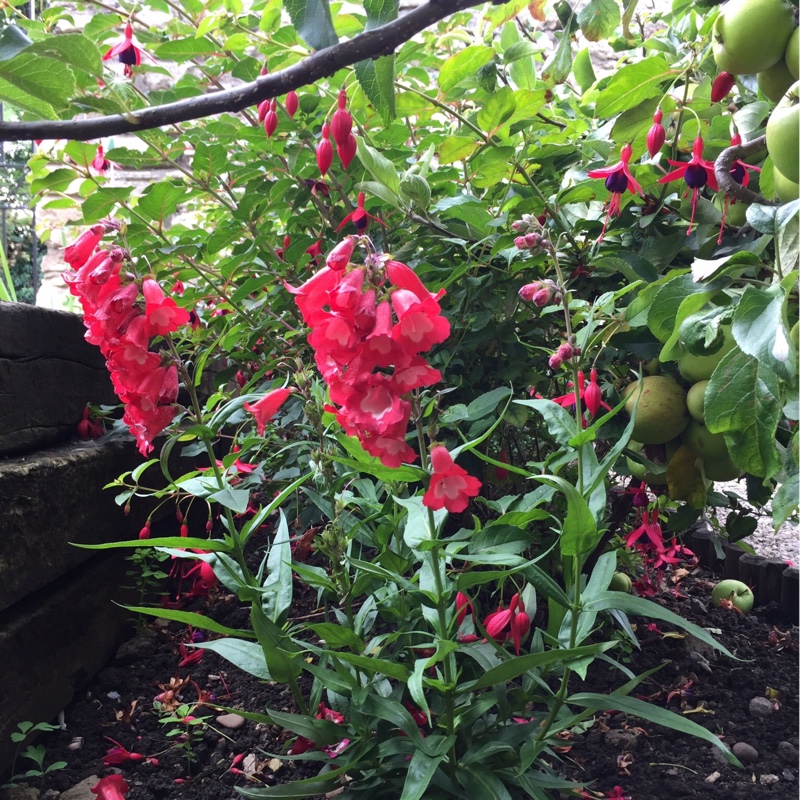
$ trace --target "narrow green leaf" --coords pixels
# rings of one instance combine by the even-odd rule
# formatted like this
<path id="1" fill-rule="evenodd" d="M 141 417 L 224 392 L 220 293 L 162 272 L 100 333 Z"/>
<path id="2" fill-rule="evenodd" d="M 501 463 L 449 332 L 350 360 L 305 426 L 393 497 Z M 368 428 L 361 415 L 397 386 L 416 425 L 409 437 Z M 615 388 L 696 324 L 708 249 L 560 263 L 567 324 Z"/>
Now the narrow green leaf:
<path id="1" fill-rule="evenodd" d="M 564 520 L 559 545 L 562 554 L 568 556 L 577 556 L 585 554 L 591 551 L 597 543 L 598 535 L 597 525 L 593 514 L 584 498 L 573 485 L 560 477 L 547 475 L 538 475 L 533 478 L 561 490 L 564 494 L 567 502 L 567 513 Z"/>
<path id="2" fill-rule="evenodd" d="M 168 547 L 179 548 L 194 548 L 209 551 L 221 551 L 228 552 L 232 551 L 232 546 L 224 541 L 217 539 L 206 539 L 191 537 L 172 536 L 143 540 L 138 539 L 115 542 L 109 542 L 97 544 L 69 543 L 73 546 L 91 550 L 104 550 L 118 548 Z"/>
<path id="3" fill-rule="evenodd" d="M 222 638 L 211 641 L 198 643 L 195 647 L 211 650 L 227 660 L 236 667 L 262 680 L 272 680 L 267 668 L 262 649 L 257 643 L 236 638 Z"/>
<path id="4" fill-rule="evenodd" d="M 253 638 L 253 633 L 250 631 L 234 629 L 220 624 L 199 613 L 163 608 L 155 608 L 132 606 L 122 606 L 132 612 L 175 621 L 194 627 L 236 638 Z"/>
<path id="5" fill-rule="evenodd" d="M 444 754 L 431 758 L 420 749 L 417 749 L 408 764 L 402 793 L 399 800 L 420 800 L 424 795 L 439 765 L 444 758 Z"/>
<path id="6" fill-rule="evenodd" d="M 674 730 L 694 736 L 712 744 L 722 751 L 728 762 L 742 769 L 742 765 L 729 749 L 717 736 L 693 721 L 683 716 L 635 698 L 618 696 L 609 697 L 603 694 L 581 693 L 568 697 L 567 703 L 597 710 L 613 709 L 627 713 Z"/>

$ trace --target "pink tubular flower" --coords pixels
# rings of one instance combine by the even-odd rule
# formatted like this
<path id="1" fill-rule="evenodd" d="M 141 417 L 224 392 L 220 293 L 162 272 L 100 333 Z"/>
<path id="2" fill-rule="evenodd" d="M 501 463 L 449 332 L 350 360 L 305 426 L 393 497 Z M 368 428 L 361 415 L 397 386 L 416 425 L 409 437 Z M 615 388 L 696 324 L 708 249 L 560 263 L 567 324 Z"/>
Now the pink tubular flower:
<path id="1" fill-rule="evenodd" d="M 642 194 L 641 186 L 635 181 L 628 167 L 633 151 L 630 144 L 625 144 L 622 148 L 620 155 L 620 161 L 613 166 L 590 171 L 586 174 L 592 178 L 604 178 L 606 187 L 611 194 L 611 198 L 608 202 L 608 213 L 598 241 L 602 241 L 611 217 L 621 215 L 621 197 L 626 190 L 636 194 Z"/>
<path id="2" fill-rule="evenodd" d="M 178 306 L 172 298 L 166 297 L 159 284 L 151 278 L 143 280 L 142 291 L 146 302 L 145 309 L 145 317 L 149 336 L 165 335 L 176 330 L 189 321 L 189 314 L 187 310 Z"/>
<path id="3" fill-rule="evenodd" d="M 263 437 L 267 421 L 272 419 L 291 393 L 293 389 L 284 387 L 271 390 L 254 404 L 244 403 L 245 410 L 253 414 L 256 420 L 258 435 Z"/>
<path id="4" fill-rule="evenodd" d="M 103 759 L 104 766 L 115 766 L 125 763 L 143 761 L 146 757 L 142 754 L 131 752 L 120 743 L 108 737 L 104 737 L 113 743 L 116 746 L 109 749 Z"/>
<path id="5" fill-rule="evenodd" d="M 122 776 L 118 774 L 112 774 L 101 779 L 95 786 L 91 787 L 90 791 L 98 796 L 98 800 L 122 800 L 129 790 L 129 786 Z"/>
<path id="6" fill-rule="evenodd" d="M 326 266 L 332 270 L 339 272 L 346 269 L 354 252 L 356 244 L 356 238 L 348 235 L 345 239 L 338 243 L 326 258 Z"/>
<path id="7" fill-rule="evenodd" d="M 423 503 L 426 507 L 436 510 L 444 508 L 451 512 L 462 512 L 467 508 L 470 498 L 478 495 L 481 485 L 478 479 L 468 475 L 467 471 L 455 464 L 448 450 L 441 446 L 436 446 L 431 451 L 431 462 L 433 471 L 431 477 L 430 485 L 423 497 Z"/>
<path id="8" fill-rule="evenodd" d="M 474 615 L 474 607 L 467 595 L 459 591 L 456 596 L 455 604 L 457 613 L 456 616 L 456 622 L 459 627 L 462 624 L 467 614 L 468 610 Z"/>
<path id="9" fill-rule="evenodd" d="M 141 63 L 141 58 L 143 51 L 134 44 L 132 40 L 133 34 L 131 23 L 128 22 L 125 28 L 123 41 L 115 45 L 106 52 L 103 57 L 104 62 L 116 56 L 120 63 L 124 64 L 124 75 L 131 78 L 133 74 L 133 66 L 139 66 Z"/>
<path id="10" fill-rule="evenodd" d="M 325 176 L 332 164 L 333 158 L 333 147 L 330 141 L 330 126 L 325 122 L 322 127 L 321 138 L 316 148 L 316 160 L 321 175 Z"/>
<path id="11" fill-rule="evenodd" d="M 76 271 L 87 262 L 102 238 L 105 232 L 105 226 L 101 224 L 97 224 L 82 233 L 74 243 L 65 248 L 64 253 L 64 260 Z"/>
<path id="12" fill-rule="evenodd" d="M 657 109 L 653 117 L 653 123 L 647 135 L 647 149 L 650 156 L 653 157 L 661 150 L 666 138 L 666 133 L 662 124 L 663 114 L 661 109 Z"/>
<path id="13" fill-rule="evenodd" d="M 720 102 L 726 98 L 731 91 L 735 83 L 735 75 L 722 71 L 715 79 L 712 85 L 711 94 L 711 101 L 714 103 Z"/>
<path id="14" fill-rule="evenodd" d="M 602 401 L 602 391 L 599 386 L 597 370 L 593 368 L 590 371 L 590 383 L 585 388 L 582 399 L 592 418 L 596 416 L 601 407 L 609 411 L 611 410 L 610 406 L 606 403 Z"/>
<path id="15" fill-rule="evenodd" d="M 92 168 L 101 175 L 105 173 L 111 167 L 111 162 L 106 159 L 104 153 L 104 149 L 102 146 L 98 146 L 96 154 L 91 163 Z"/>
<path id="16" fill-rule="evenodd" d="M 698 136 L 693 145 L 693 155 L 689 162 L 679 162 L 668 160 L 670 164 L 679 168 L 658 179 L 658 183 L 665 183 L 680 179 L 684 180 L 688 188 L 692 190 L 692 210 L 687 235 L 691 234 L 699 194 L 707 184 L 714 191 L 719 191 L 714 171 L 714 164 L 702 158 L 704 143 L 702 137 Z"/>
<path id="17" fill-rule="evenodd" d="M 515 648 L 516 654 L 519 655 L 522 642 L 530 631 L 531 623 L 530 617 L 525 611 L 524 605 L 519 595 L 514 593 L 508 609 L 500 609 L 488 615 L 484 621 L 484 627 L 488 637 L 496 641 L 505 641 L 510 633 Z"/>

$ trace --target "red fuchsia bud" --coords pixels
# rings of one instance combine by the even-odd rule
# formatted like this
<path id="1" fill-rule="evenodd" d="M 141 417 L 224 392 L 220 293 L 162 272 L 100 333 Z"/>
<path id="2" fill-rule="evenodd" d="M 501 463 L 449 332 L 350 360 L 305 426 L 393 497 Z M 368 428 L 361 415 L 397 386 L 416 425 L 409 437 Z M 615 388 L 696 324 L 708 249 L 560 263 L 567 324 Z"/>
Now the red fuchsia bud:
<path id="1" fill-rule="evenodd" d="M 331 133 L 334 140 L 339 147 L 345 147 L 349 136 L 351 135 L 353 121 L 349 112 L 346 108 L 347 98 L 346 92 L 343 88 L 339 93 L 338 98 L 338 107 L 331 119 Z"/>
<path id="2" fill-rule="evenodd" d="M 270 103 L 269 109 L 264 118 L 264 127 L 267 137 L 270 138 L 277 128 L 278 124 L 278 119 L 276 111 L 277 107 L 277 102 L 273 100 Z"/>
<path id="3" fill-rule="evenodd" d="M 213 528 L 213 524 L 212 520 L 209 519 L 206 524 L 205 529 L 206 527 L 206 531 L 209 535 L 212 532 Z"/>
<path id="4" fill-rule="evenodd" d="M 333 160 L 333 147 L 329 139 L 330 133 L 330 127 L 326 122 L 322 127 L 322 137 L 316 148 L 316 158 L 318 167 L 322 176 L 326 174 L 330 168 Z"/>
<path id="5" fill-rule="evenodd" d="M 267 99 L 258 104 L 257 109 L 258 118 L 259 122 L 264 122 L 265 117 L 270 109 L 270 101 L 271 100 Z"/>
<path id="6" fill-rule="evenodd" d="M 345 270 L 349 263 L 356 245 L 355 237 L 348 236 L 334 247 L 330 254 L 326 257 L 326 266 L 336 272 Z"/>
<path id="7" fill-rule="evenodd" d="M 647 135 L 647 149 L 650 156 L 653 157 L 659 152 L 665 141 L 666 137 L 666 132 L 661 122 L 663 118 L 663 112 L 658 108 L 653 117 L 653 124 Z"/>
<path id="8" fill-rule="evenodd" d="M 140 531 L 138 537 L 140 540 L 149 539 L 151 535 L 150 526 L 151 528 L 151 522 L 148 518 L 143 527 Z"/>
<path id="9" fill-rule="evenodd" d="M 504 481 L 508 476 L 508 470 L 504 468 L 498 467 L 496 469 L 496 476 L 499 481 Z M 502 448 L 500 451 L 498 460 L 504 463 L 508 464 L 508 452 L 506 448 Z"/>
<path id="10" fill-rule="evenodd" d="M 238 370 L 235 376 L 235 379 L 240 388 L 244 388 L 248 381 L 247 375 L 241 370 Z"/>
<path id="11" fill-rule="evenodd" d="M 730 144 L 732 146 L 737 146 L 741 144 L 742 140 L 741 135 L 737 132 L 731 137 Z"/>
<path id="12" fill-rule="evenodd" d="M 264 76 L 268 74 L 268 69 L 267 65 L 264 65 L 260 70 L 260 76 Z"/>
<path id="13" fill-rule="evenodd" d="M 345 141 L 344 145 L 337 145 L 337 152 L 345 171 L 357 153 L 357 139 L 350 133 Z"/>
<path id="14" fill-rule="evenodd" d="M 293 90 L 288 92 L 285 98 L 285 108 L 288 115 L 291 119 L 293 119 L 299 107 L 299 99 L 297 93 Z"/>
<path id="15" fill-rule="evenodd" d="M 456 621 L 458 626 L 462 624 L 466 616 L 468 609 L 472 609 L 472 604 L 468 597 L 463 593 L 459 591 L 457 594 L 455 603 L 457 611 Z"/>
<path id="16" fill-rule="evenodd" d="M 570 359 L 576 354 L 576 350 L 574 346 L 567 342 L 560 345 L 556 352 L 563 362 Z"/>
<path id="17" fill-rule="evenodd" d="M 512 640 L 514 644 L 516 654 L 519 655 L 521 643 L 526 639 L 531 627 L 531 621 L 529 615 L 522 609 L 512 618 L 510 626 L 511 628 Z"/>
<path id="18" fill-rule="evenodd" d="M 189 528 L 187 524 L 183 523 L 180 527 L 180 536 L 184 538 L 185 538 L 189 536 Z"/>
<path id="19" fill-rule="evenodd" d="M 177 509 L 175 513 L 176 519 L 180 525 L 181 524 L 182 524 L 184 520 L 184 516 L 180 509 Z"/>
<path id="20" fill-rule="evenodd" d="M 731 91 L 735 83 L 735 76 L 723 70 L 715 79 L 712 85 L 711 94 L 711 99 L 713 103 L 720 102 L 726 98 Z"/>

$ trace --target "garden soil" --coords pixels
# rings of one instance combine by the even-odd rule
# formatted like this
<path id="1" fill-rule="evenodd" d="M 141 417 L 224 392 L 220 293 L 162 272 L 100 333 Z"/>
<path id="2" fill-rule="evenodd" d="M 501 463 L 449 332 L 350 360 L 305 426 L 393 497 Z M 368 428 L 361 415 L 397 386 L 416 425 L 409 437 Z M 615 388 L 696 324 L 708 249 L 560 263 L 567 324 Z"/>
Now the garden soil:
<path id="1" fill-rule="evenodd" d="M 597 715 L 593 727 L 564 741 L 554 765 L 568 778 L 588 783 L 591 797 L 613 796 L 617 785 L 630 800 L 780 800 L 798 797 L 798 632 L 769 605 L 752 616 L 708 608 L 713 576 L 697 568 L 679 584 L 678 594 L 667 592 L 653 599 L 713 633 L 739 660 L 717 655 L 664 623 L 650 628 L 650 620 L 635 619 L 641 649 L 627 648 L 618 657 L 635 675 L 658 666 L 663 667 L 637 688 L 638 696 L 683 715 L 713 732 L 740 754 L 744 770 L 729 765 L 717 750 L 705 742 L 614 711 L 611 700 L 608 711 Z M 288 690 L 243 673 L 207 650 L 199 662 L 180 667 L 179 643 L 186 637 L 186 627 L 150 618 L 64 712 L 65 729 L 48 734 L 40 740 L 47 747 L 46 764 L 63 759 L 69 766 L 35 784 L 43 798 L 53 800 L 82 781 L 90 787 L 98 778 L 119 770 L 131 787 L 126 800 L 235 800 L 237 787 L 272 785 L 315 774 L 319 763 L 280 760 L 290 745 L 290 736 L 274 726 L 247 720 L 237 728 L 226 728 L 212 704 L 193 713 L 208 718 L 203 737 L 192 749 L 192 763 L 167 733 L 176 725 L 161 723 L 152 703 L 172 679 L 189 680 L 178 694 L 186 704 L 196 701 L 199 691 L 213 693 L 210 703 L 255 712 L 271 709 L 294 711 Z M 195 600 L 189 610 L 202 611 L 225 625 L 246 626 L 247 615 L 232 596 L 213 592 L 209 600 Z M 575 681 L 572 691 L 610 692 L 627 679 L 603 662 L 594 663 L 585 682 Z M 114 745 L 111 738 L 142 757 L 110 768 L 102 759 Z M 296 615 L 314 615 L 316 593 L 298 587 Z"/>

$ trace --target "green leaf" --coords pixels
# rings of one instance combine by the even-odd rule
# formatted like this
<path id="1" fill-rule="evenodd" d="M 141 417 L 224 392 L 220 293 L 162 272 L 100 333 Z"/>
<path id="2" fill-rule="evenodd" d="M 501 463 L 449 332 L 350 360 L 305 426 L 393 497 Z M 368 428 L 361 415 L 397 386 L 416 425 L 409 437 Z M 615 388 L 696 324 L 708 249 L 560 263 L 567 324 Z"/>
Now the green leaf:
<path id="1" fill-rule="evenodd" d="M 696 293 L 704 293 L 708 291 L 708 285 L 695 283 L 690 274 L 685 273 L 671 278 L 661 286 L 653 299 L 647 321 L 650 331 L 662 342 L 667 342 L 676 327 L 676 319 L 682 304 L 687 298 Z"/>
<path id="2" fill-rule="evenodd" d="M 68 99 L 75 94 L 76 88 L 74 75 L 68 67 L 64 66 L 56 69 L 53 60 L 32 55 L 26 51 L 0 64 L 0 80 L 7 82 L 31 97 L 44 102 L 57 109 L 66 108 Z"/>
<path id="3" fill-rule="evenodd" d="M 573 60 L 572 70 L 581 92 L 585 94 L 588 90 L 596 81 L 596 77 L 591 60 L 589 48 L 584 48 L 577 53 Z"/>
<path id="4" fill-rule="evenodd" d="M 664 621 L 682 629 L 696 638 L 726 655 L 732 658 L 736 658 L 722 645 L 715 640 L 705 629 L 690 622 L 679 615 L 651 601 L 621 592 L 605 591 L 597 594 L 584 604 L 584 611 L 618 610 L 630 614 Z"/>
<path id="5" fill-rule="evenodd" d="M 104 186 L 97 189 L 83 201 L 81 206 L 84 222 L 93 223 L 112 214 L 113 210 L 119 203 L 127 200 L 133 191 L 133 187 L 108 187 Z"/>
<path id="6" fill-rule="evenodd" d="M 221 551 L 228 552 L 232 550 L 231 545 L 224 541 L 216 539 L 205 539 L 201 538 L 172 536 L 142 540 L 138 539 L 115 542 L 108 542 L 97 544 L 86 544 L 70 542 L 72 546 L 93 550 L 104 550 L 118 548 L 141 548 L 145 547 L 184 548 L 194 548 L 207 551 Z"/>
<path id="7" fill-rule="evenodd" d="M 382 659 L 345 652 L 328 653 L 332 659 L 346 662 L 370 674 L 379 674 L 406 683 L 412 673 L 404 666 L 396 662 Z"/>
<path id="8" fill-rule="evenodd" d="M 312 630 L 329 646 L 333 648 L 346 647 L 357 653 L 362 653 L 365 646 L 363 640 L 353 631 L 340 625 L 332 623 L 316 623 L 307 626 Z"/>
<path id="9" fill-rule="evenodd" d="M 284 6 L 288 12 L 294 27 L 303 40 L 313 49 L 318 50 L 335 45 L 339 41 L 333 25 L 329 3 L 325 0 L 285 0 Z"/>
<path id="10" fill-rule="evenodd" d="M 755 358 L 787 377 L 794 372 L 794 365 L 789 356 L 788 331 L 784 329 L 782 312 L 785 296 L 782 286 L 778 284 L 765 289 L 751 286 L 746 287 L 736 308 L 732 329 L 733 336 L 742 352 Z"/>
<path id="11" fill-rule="evenodd" d="M 211 641 L 198 643 L 196 647 L 213 651 L 241 670 L 263 680 L 272 680 L 267 668 L 262 648 L 257 643 L 236 638 L 222 638 Z"/>
<path id="12" fill-rule="evenodd" d="M 172 609 L 131 606 L 122 606 L 127 610 L 139 614 L 144 614 L 156 617 L 180 622 L 193 627 L 236 638 L 253 638 L 252 632 L 230 628 L 214 621 L 202 614 Z"/>
<path id="13" fill-rule="evenodd" d="M 546 399 L 532 399 L 530 400 L 514 400 L 515 404 L 534 408 L 544 419 L 548 431 L 559 445 L 566 447 L 577 431 L 577 424 L 575 418 L 557 403 Z"/>
<path id="14" fill-rule="evenodd" d="M 377 150 L 367 145 L 363 138 L 359 137 L 357 155 L 363 166 L 376 181 L 390 189 L 396 195 L 400 190 L 400 178 L 394 164 Z"/>
<path id="15" fill-rule="evenodd" d="M 481 768 L 467 767 L 458 769 L 456 776 L 462 787 L 470 792 L 470 797 L 481 798 L 491 798 L 491 800 L 512 800 L 512 797 L 501 780 L 489 767 L 485 766 Z"/>
<path id="16" fill-rule="evenodd" d="M 516 103 L 512 88 L 505 86 L 489 95 L 478 114 L 478 124 L 487 133 L 492 134 L 505 122 L 512 116 L 516 109 Z"/>
<path id="17" fill-rule="evenodd" d="M 283 683 L 289 683 L 295 681 L 303 669 L 298 649 L 287 635 L 267 616 L 259 603 L 255 602 L 251 606 L 251 612 L 250 617 L 252 626 L 263 652 L 268 669 L 274 680 Z"/>
<path id="18" fill-rule="evenodd" d="M 518 677 L 531 670 L 554 663 L 565 663 L 574 659 L 597 655 L 615 646 L 615 642 L 607 642 L 599 644 L 583 646 L 574 648 L 559 648 L 550 650 L 543 653 L 533 653 L 526 655 L 512 658 L 486 671 L 480 678 L 475 681 L 464 683 L 457 688 L 458 693 L 470 692 L 497 684 L 503 684 Z"/>
<path id="19" fill-rule="evenodd" d="M 445 138 L 439 147 L 439 160 L 441 164 L 449 164 L 458 161 L 463 161 L 471 156 L 478 146 L 474 139 L 464 136 L 452 135 Z"/>
<path id="20" fill-rule="evenodd" d="M 754 253 L 745 250 L 732 253 L 716 259 L 705 259 L 695 258 L 692 263 L 691 270 L 692 277 L 697 282 L 706 281 L 718 276 L 728 268 L 740 268 L 760 264 L 760 258 Z"/>
<path id="21" fill-rule="evenodd" d="M 395 92 L 394 88 L 395 70 L 395 57 L 393 54 L 374 59 L 369 59 L 356 63 L 354 69 L 358 80 L 367 97 L 388 125 L 395 117 Z M 367 0 L 364 4 L 367 20 L 364 31 L 368 31 L 397 19 L 399 0 Z"/>
<path id="22" fill-rule="evenodd" d="M 610 117 L 632 108 L 642 101 L 660 94 L 662 84 L 680 71 L 673 70 L 662 56 L 652 56 L 639 62 L 625 66 L 615 72 L 604 90 L 600 92 L 595 105 L 595 113 L 597 117 Z"/>
<path id="23" fill-rule="evenodd" d="M 322 747 L 337 743 L 341 740 L 346 729 L 332 721 L 304 715 L 300 715 L 270 710 L 265 712 L 275 724 L 313 741 L 318 747 Z"/>
<path id="24" fill-rule="evenodd" d="M 264 595 L 262 603 L 265 611 L 274 622 L 278 623 L 291 606 L 293 593 L 292 558 L 289 530 L 285 515 L 280 509 L 278 526 L 269 553 L 267 561 L 267 577 L 264 583 Z"/>
<path id="25" fill-rule="evenodd" d="M 237 792 L 244 797 L 260 800 L 274 798 L 305 798 L 318 797 L 341 787 L 340 783 L 335 779 L 330 779 L 326 773 L 312 778 L 271 787 L 253 789 L 242 787 L 237 787 Z"/>
<path id="26" fill-rule="evenodd" d="M 729 453 L 734 463 L 745 471 L 762 478 L 773 477 L 781 467 L 774 436 L 781 417 L 782 405 L 780 384 L 776 374 L 769 366 L 744 353 L 734 350 L 727 354 L 714 371 L 705 395 L 705 420 L 708 430 L 713 433 L 724 433 Z"/>
<path id="27" fill-rule="evenodd" d="M 180 202 L 186 199 L 188 188 L 184 185 L 177 185 L 162 181 L 150 185 L 139 199 L 137 210 L 149 221 L 157 222 L 159 226 L 163 225 L 167 217 L 175 212 Z"/>
<path id="28" fill-rule="evenodd" d="M 92 40 L 81 34 L 60 34 L 43 39 L 31 45 L 25 52 L 30 55 L 43 57 L 56 61 L 58 65 L 65 65 L 82 71 L 94 77 L 102 76 L 102 66 L 101 53 Z M 51 69 L 55 66 L 51 63 Z"/>
<path id="29" fill-rule="evenodd" d="M 468 78 L 473 78 L 479 69 L 492 61 L 495 55 L 494 49 L 483 45 L 471 45 L 447 59 L 441 67 L 438 78 L 438 84 L 443 93 L 447 93 Z"/>
<path id="30" fill-rule="evenodd" d="M 741 764 L 726 745 L 715 735 L 695 722 L 683 716 L 635 698 L 614 695 L 613 700 L 607 695 L 590 693 L 581 693 L 567 697 L 567 703 L 577 705 L 596 710 L 604 710 L 610 707 L 677 731 L 697 737 L 714 745 L 721 750 L 730 763 L 741 768 Z"/>
<path id="31" fill-rule="evenodd" d="M 565 32 L 560 32 L 557 36 L 558 43 L 555 50 L 542 67 L 541 77 L 551 86 L 563 83 L 567 80 L 572 68 L 571 41 L 571 36 Z"/>
<path id="32" fill-rule="evenodd" d="M 580 11 L 577 18 L 583 34 L 588 41 L 596 42 L 610 37 L 615 31 L 621 20 L 621 12 L 616 0 L 592 0 Z"/>
<path id="33" fill-rule="evenodd" d="M 445 756 L 444 752 L 434 758 L 426 754 L 421 750 L 416 750 L 406 768 L 406 778 L 403 787 L 403 792 L 400 796 L 400 800 L 420 800 L 427 790 L 433 776 Z"/>
<path id="34" fill-rule="evenodd" d="M 248 489 L 238 489 L 227 487 L 210 494 L 209 498 L 232 510 L 238 514 L 244 514 L 247 509 L 249 501 L 250 493 Z"/>
<path id="35" fill-rule="evenodd" d="M 4 28 L 0 34 L 0 61 L 6 61 L 12 58 L 32 44 L 32 40 L 16 25 L 11 24 Z"/>
<path id="36" fill-rule="evenodd" d="M 594 516 L 586 501 L 573 485 L 559 477 L 548 475 L 536 475 L 534 479 L 561 490 L 565 495 L 567 503 L 567 512 L 563 523 L 562 532 L 559 542 L 559 549 L 564 556 L 578 556 L 586 554 L 592 550 L 597 543 L 598 535 L 597 527 Z"/>
<path id="37" fill-rule="evenodd" d="M 157 59 L 181 63 L 195 58 L 212 55 L 218 53 L 219 47 L 210 39 L 204 36 L 197 37 L 192 36 L 182 39 L 174 39 L 152 48 Z"/>

